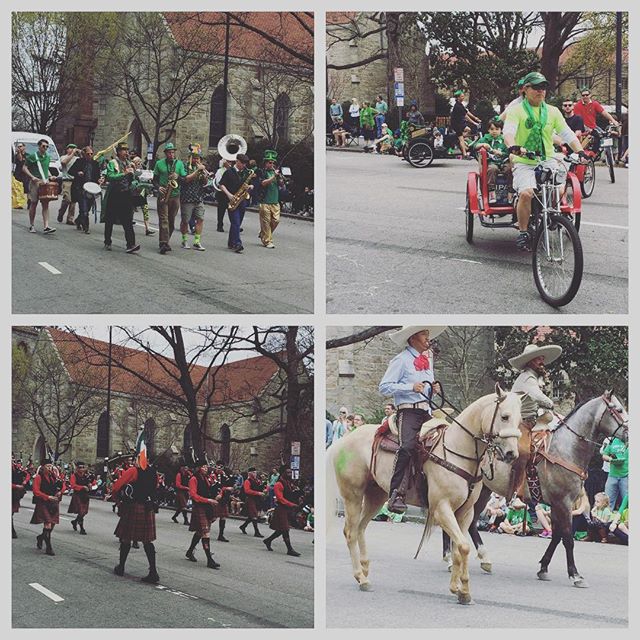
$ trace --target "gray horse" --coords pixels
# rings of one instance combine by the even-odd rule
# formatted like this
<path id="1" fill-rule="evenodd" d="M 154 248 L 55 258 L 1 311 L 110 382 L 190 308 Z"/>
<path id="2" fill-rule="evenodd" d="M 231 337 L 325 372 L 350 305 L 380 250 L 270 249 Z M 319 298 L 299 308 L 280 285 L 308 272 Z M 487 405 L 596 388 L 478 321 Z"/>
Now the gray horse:
<path id="1" fill-rule="evenodd" d="M 628 438 L 628 414 L 612 391 L 606 391 L 603 395 L 586 401 L 576 406 L 563 420 L 554 432 L 547 450 L 550 458 L 558 461 L 553 462 L 543 458 L 536 464 L 544 501 L 551 506 L 552 537 L 548 547 L 540 561 L 541 567 L 537 574 L 539 580 L 549 580 L 548 568 L 556 548 L 561 541 L 565 548 L 569 578 L 575 587 L 588 587 L 587 583 L 577 570 L 574 559 L 574 541 L 572 533 L 572 511 L 574 503 L 582 490 L 587 468 L 594 451 L 605 437 L 617 437 L 626 443 Z M 491 573 L 491 562 L 476 527 L 478 516 L 484 509 L 492 491 L 508 497 L 511 480 L 511 467 L 499 461 L 495 461 L 492 469 L 484 468 L 483 490 L 475 506 L 474 517 L 469 531 L 481 561 L 481 568 Z M 443 536 L 443 552 L 446 558 L 450 542 Z"/>

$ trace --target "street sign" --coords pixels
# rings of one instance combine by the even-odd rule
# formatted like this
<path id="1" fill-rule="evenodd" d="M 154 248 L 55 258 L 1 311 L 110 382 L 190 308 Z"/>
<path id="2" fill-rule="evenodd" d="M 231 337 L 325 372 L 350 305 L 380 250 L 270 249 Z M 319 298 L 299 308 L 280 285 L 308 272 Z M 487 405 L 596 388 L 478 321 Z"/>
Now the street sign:
<path id="1" fill-rule="evenodd" d="M 404 96 L 400 96 L 402 97 L 396 97 L 396 105 L 399 107 L 404 106 Z"/>
<path id="2" fill-rule="evenodd" d="M 301 448 L 301 444 L 299 441 L 295 441 L 291 443 L 291 455 L 294 456 L 299 456 L 300 454 Z"/>
<path id="3" fill-rule="evenodd" d="M 395 97 L 404 97 L 404 82 L 395 82 L 394 85 L 394 91 Z"/>
<path id="4" fill-rule="evenodd" d="M 299 470 L 292 470 L 292 479 L 296 480 L 299 479 L 300 475 L 299 474 Z"/>
<path id="5" fill-rule="evenodd" d="M 397 82 L 404 82 L 404 77 L 403 68 L 394 68 L 394 81 Z"/>
<path id="6" fill-rule="evenodd" d="M 293 470 L 295 469 L 299 469 L 300 467 L 300 456 L 291 456 L 290 468 Z"/>

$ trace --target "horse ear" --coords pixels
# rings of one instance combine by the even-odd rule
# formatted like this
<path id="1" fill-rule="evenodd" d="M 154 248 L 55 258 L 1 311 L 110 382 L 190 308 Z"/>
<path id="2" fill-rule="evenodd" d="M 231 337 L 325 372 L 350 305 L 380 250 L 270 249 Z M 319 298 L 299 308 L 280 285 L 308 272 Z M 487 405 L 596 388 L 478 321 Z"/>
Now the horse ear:
<path id="1" fill-rule="evenodd" d="M 611 400 L 611 399 L 613 395 L 613 389 L 610 389 L 605 391 L 605 396 L 607 400 Z"/>
<path id="2" fill-rule="evenodd" d="M 500 384 L 496 382 L 495 387 L 495 392 L 499 400 L 502 400 L 505 396 L 506 395 L 499 385 Z"/>

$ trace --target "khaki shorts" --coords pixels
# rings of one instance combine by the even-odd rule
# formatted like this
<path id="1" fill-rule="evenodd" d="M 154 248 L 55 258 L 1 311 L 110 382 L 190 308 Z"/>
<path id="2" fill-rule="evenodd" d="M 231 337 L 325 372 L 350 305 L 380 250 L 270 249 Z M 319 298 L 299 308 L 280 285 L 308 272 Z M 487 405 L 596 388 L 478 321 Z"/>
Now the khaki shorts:
<path id="1" fill-rule="evenodd" d="M 189 203 L 181 202 L 180 206 L 181 214 L 181 218 L 183 222 L 188 222 L 192 215 L 201 220 L 204 219 L 205 210 L 204 203 Z"/>
<path id="2" fill-rule="evenodd" d="M 72 181 L 67 180 L 63 180 L 62 184 L 62 188 L 61 192 L 62 200 L 70 203 L 72 202 L 71 193 Z"/>
<path id="3" fill-rule="evenodd" d="M 521 162 L 513 162 L 512 170 L 513 178 L 513 188 L 518 194 L 524 190 L 536 188 L 535 165 L 526 164 Z M 560 168 L 557 178 L 562 185 L 566 180 L 567 172 L 566 165 L 561 161 L 551 158 L 541 163 L 544 168 Z"/>

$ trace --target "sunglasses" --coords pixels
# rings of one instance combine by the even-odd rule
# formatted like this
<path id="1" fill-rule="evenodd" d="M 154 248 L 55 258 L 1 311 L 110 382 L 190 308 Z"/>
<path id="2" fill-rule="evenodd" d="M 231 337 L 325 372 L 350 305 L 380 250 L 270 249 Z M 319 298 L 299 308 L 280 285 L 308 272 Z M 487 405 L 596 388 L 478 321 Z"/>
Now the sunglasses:
<path id="1" fill-rule="evenodd" d="M 48 148 L 49 146 L 48 144 L 44 144 L 44 143 L 39 146 L 42 148 Z"/>
<path id="2" fill-rule="evenodd" d="M 573 107 L 573 103 L 567 103 L 562 105 L 563 107 L 564 108 Z"/>
<path id="3" fill-rule="evenodd" d="M 590 93 L 582 93 L 581 96 L 584 97 L 589 97 L 590 95 Z"/>
<path id="4" fill-rule="evenodd" d="M 530 85 L 530 87 L 535 90 L 545 90 L 549 87 L 548 86 L 547 84 L 539 84 L 533 85 L 534 84 Z"/>

